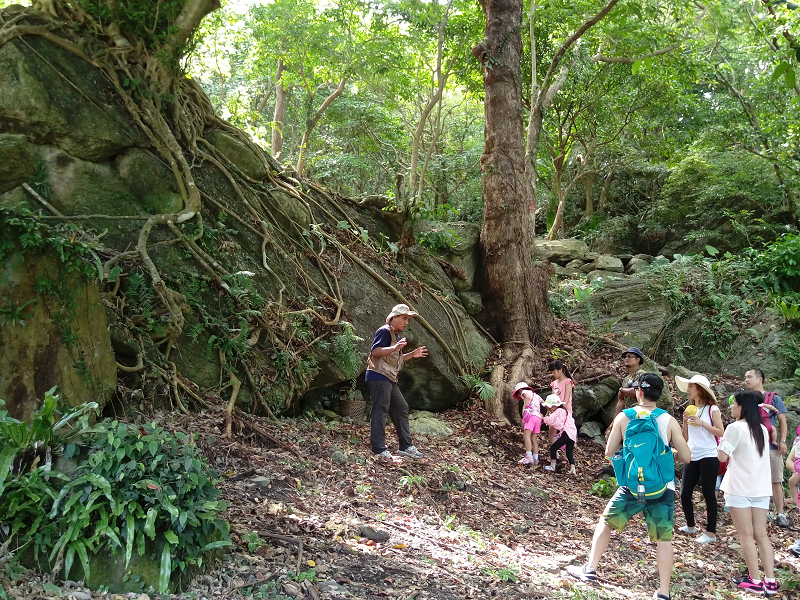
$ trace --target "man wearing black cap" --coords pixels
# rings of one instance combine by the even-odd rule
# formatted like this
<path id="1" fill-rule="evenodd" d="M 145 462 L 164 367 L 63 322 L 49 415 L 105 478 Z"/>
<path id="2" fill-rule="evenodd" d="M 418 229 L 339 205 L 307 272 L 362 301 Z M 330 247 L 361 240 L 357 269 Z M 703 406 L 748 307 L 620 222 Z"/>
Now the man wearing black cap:
<path id="1" fill-rule="evenodd" d="M 644 357 L 643 353 L 637 347 L 631 347 L 622 353 L 622 357 L 623 363 L 628 373 L 622 386 L 618 392 L 617 403 L 615 410 L 615 419 L 626 407 L 626 399 L 631 398 L 630 405 L 633 406 L 636 402 L 636 395 L 633 387 L 633 383 L 638 376 L 645 372 L 643 367 Z M 611 429 L 611 424 L 606 433 L 608 434 Z"/>

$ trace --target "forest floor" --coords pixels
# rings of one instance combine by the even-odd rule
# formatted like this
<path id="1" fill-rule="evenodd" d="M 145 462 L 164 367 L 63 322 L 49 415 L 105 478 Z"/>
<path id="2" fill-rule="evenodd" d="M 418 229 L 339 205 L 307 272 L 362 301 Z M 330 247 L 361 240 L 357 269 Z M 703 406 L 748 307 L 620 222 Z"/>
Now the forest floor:
<path id="1" fill-rule="evenodd" d="M 368 447 L 369 428 L 367 423 L 325 422 L 298 419 L 272 423 L 264 419 L 259 425 L 298 453 L 241 432 L 233 441 L 223 438 L 219 415 L 203 414 L 191 418 L 176 414 L 152 415 L 160 421 L 197 434 L 196 443 L 225 479 L 221 484 L 234 547 L 213 570 L 193 580 L 186 594 L 160 597 L 182 599 L 219 598 L 399 599 L 434 600 L 499 598 L 608 599 L 651 599 L 657 579 L 653 544 L 649 542 L 642 517 L 636 517 L 623 533 L 615 533 L 599 569 L 600 583 L 591 586 L 571 580 L 564 567 L 586 560 L 595 523 L 607 500 L 589 493 L 606 461 L 600 446 L 582 437 L 576 447 L 577 476 L 568 475 L 561 457 L 556 474 L 517 465 L 523 447 L 520 432 L 492 424 L 481 408 L 437 414 L 454 432 L 447 438 L 414 439 L 427 459 L 389 464 L 373 460 Z M 676 508 L 675 562 L 672 598 L 727 599 L 748 598 L 729 582 L 744 567 L 730 516 L 720 510 L 719 542 L 702 546 L 676 532 L 685 522 L 680 508 Z M 800 598 L 800 561 L 785 549 L 800 533 L 797 510 L 789 506 L 790 530 L 769 527 L 784 597 Z M 10 597 L 30 599 L 54 596 L 55 586 L 44 587 L 40 579 L 24 576 L 6 587 Z M 62 592 L 81 600 L 101 596 L 76 587 Z M 704 506 L 698 490 L 696 497 L 699 527 L 704 524 Z M 147 595 L 104 595 L 115 600 Z M 540 435 L 540 449 L 546 442 L 546 434 Z"/>

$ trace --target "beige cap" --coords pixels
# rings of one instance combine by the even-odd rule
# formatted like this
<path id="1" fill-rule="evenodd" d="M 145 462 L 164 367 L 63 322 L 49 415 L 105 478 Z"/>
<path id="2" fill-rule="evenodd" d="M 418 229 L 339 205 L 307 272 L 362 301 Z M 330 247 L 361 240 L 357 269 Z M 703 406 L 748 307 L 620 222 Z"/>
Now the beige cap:
<path id="1" fill-rule="evenodd" d="M 386 319 L 387 325 L 393 317 L 397 316 L 406 315 L 410 317 L 418 316 L 418 313 L 413 311 L 405 304 L 399 304 L 395 305 L 389 314 Z"/>

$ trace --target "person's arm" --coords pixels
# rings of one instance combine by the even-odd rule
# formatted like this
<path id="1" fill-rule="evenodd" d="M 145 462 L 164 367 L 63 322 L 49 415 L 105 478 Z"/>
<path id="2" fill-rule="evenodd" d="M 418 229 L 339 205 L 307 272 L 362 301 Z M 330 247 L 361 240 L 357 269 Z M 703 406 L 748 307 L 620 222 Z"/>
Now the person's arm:
<path id="1" fill-rule="evenodd" d="M 386 356 L 403 348 L 407 343 L 406 339 L 403 338 L 398 340 L 396 344 L 384 347 L 378 347 L 374 348 L 371 352 L 371 356 L 374 358 L 381 358 Z"/>
<path id="2" fill-rule="evenodd" d="M 622 444 L 624 427 L 626 426 L 629 420 L 624 414 L 620 413 L 615 418 L 611 427 L 611 432 L 608 438 L 605 453 L 606 458 L 611 458 L 618 452 Z"/>
<path id="3" fill-rule="evenodd" d="M 794 473 L 794 465 L 796 458 L 796 454 L 794 446 L 789 452 L 786 460 L 785 465 L 786 469 L 793 473 Z"/>
<path id="4" fill-rule="evenodd" d="M 688 425 L 689 419 L 688 417 L 684 417 L 682 425 L 682 435 L 684 439 L 688 442 Z"/>
<path id="5" fill-rule="evenodd" d="M 422 347 L 417 348 L 411 352 L 407 353 L 403 355 L 403 361 L 405 362 L 411 359 L 425 357 L 429 354 L 425 346 L 420 346 Z"/>
<path id="6" fill-rule="evenodd" d="M 780 452 L 782 455 L 787 453 L 787 447 L 786 443 L 787 435 L 787 424 L 786 417 L 785 413 L 778 413 L 779 430 L 778 447 Z"/>
<path id="7" fill-rule="evenodd" d="M 572 396 L 572 389 L 574 384 L 571 379 L 569 383 L 565 383 L 564 388 L 564 398 L 562 399 L 565 406 L 571 406 Z"/>
<path id="8" fill-rule="evenodd" d="M 775 406 L 768 404 L 761 403 L 761 404 L 757 405 L 761 408 L 762 408 L 766 409 L 775 413 L 779 413 L 779 409 Z"/>
<path id="9" fill-rule="evenodd" d="M 675 458 L 680 462 L 687 464 L 691 461 L 691 453 L 687 441 L 684 439 L 681 428 L 676 419 L 671 417 L 668 428 L 668 435 L 670 446 L 676 451 Z"/>
<path id="10" fill-rule="evenodd" d="M 738 444 L 740 433 L 738 427 L 732 424 L 727 427 L 718 448 L 718 459 L 722 462 L 728 461 L 728 460 Z"/>

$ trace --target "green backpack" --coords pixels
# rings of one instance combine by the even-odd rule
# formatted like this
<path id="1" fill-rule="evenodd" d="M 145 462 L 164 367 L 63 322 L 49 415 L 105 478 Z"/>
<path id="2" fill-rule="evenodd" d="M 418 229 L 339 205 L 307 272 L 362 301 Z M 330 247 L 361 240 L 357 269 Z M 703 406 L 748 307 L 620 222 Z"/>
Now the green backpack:
<path id="1" fill-rule="evenodd" d="M 618 485 L 627 487 L 633 495 L 640 491 L 639 500 L 655 499 L 661 496 L 675 476 L 674 461 L 671 448 L 665 444 L 659 433 L 656 419 L 667 411 L 657 408 L 649 414 L 642 412 L 637 414 L 635 407 L 622 411 L 629 419 L 626 429 L 622 449 L 611 459 Z M 643 485 L 643 490 L 638 486 Z"/>

